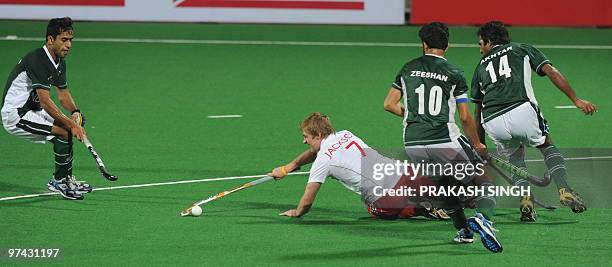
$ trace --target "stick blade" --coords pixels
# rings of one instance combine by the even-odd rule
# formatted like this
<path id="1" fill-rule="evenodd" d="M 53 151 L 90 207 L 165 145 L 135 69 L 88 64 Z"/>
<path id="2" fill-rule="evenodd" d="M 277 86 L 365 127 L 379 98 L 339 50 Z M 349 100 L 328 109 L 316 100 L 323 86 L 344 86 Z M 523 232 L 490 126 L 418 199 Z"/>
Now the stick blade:
<path id="1" fill-rule="evenodd" d="M 114 181 L 118 180 L 118 176 L 107 174 L 102 175 L 105 176 L 103 177 L 110 181 Z"/>
<path id="2" fill-rule="evenodd" d="M 193 207 L 194 206 L 189 206 L 191 207 L 186 208 L 182 210 L 181 209 L 180 215 L 181 217 L 185 217 L 186 216 L 191 215 L 191 210 Z"/>

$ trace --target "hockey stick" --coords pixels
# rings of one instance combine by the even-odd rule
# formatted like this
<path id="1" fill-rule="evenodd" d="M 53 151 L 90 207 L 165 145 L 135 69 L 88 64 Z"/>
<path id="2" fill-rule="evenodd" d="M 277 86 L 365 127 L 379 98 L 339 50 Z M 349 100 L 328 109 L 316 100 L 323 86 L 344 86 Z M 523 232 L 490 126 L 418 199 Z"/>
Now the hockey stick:
<path id="1" fill-rule="evenodd" d="M 543 179 L 531 174 L 524 169 L 518 167 L 514 165 L 497 155 L 489 154 L 491 161 L 495 164 L 491 164 L 494 168 L 499 167 L 503 169 L 520 178 L 524 179 L 537 186 L 544 187 L 548 186 L 551 181 L 550 176 L 545 175 Z"/>
<path id="2" fill-rule="evenodd" d="M 95 159 L 98 166 L 102 175 L 107 179 L 111 181 L 115 181 L 119 178 L 115 175 L 111 175 L 107 170 L 102 160 L 95 150 L 94 149 L 91 143 L 86 136 L 83 140 L 83 142 L 91 153 L 94 159 Z"/>
<path id="3" fill-rule="evenodd" d="M 212 201 L 223 197 L 235 192 L 254 186 L 271 180 L 275 178 L 270 176 L 266 176 L 264 177 L 251 182 L 246 183 L 238 187 L 228 191 L 224 191 L 210 197 L 197 202 L 182 210 L 180 213 L 181 216 L 186 216 L 191 214 L 191 209 L 196 206 L 199 206 Z"/>
<path id="4" fill-rule="evenodd" d="M 512 179 L 502 171 L 499 167 L 503 168 L 512 174 L 514 174 L 537 185 L 543 187 L 548 185 L 551 181 L 550 175 L 545 175 L 545 179 L 541 179 L 535 176 L 528 173 L 527 171 L 516 166 L 496 155 L 489 154 L 490 157 L 493 164 L 490 164 L 492 168 L 498 172 L 509 184 L 514 185 L 514 183 Z M 542 202 L 534 196 L 532 199 L 535 204 L 546 209 L 553 210 L 557 208 L 556 206 L 548 205 Z"/>

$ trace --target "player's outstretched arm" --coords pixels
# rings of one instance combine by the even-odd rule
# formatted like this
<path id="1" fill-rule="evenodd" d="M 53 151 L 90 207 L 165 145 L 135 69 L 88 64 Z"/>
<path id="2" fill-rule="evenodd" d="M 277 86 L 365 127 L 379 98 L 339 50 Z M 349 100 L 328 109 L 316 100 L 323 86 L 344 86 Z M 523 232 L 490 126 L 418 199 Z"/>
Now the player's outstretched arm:
<path id="1" fill-rule="evenodd" d="M 271 173 L 267 174 L 273 177 L 277 180 L 281 179 L 290 173 L 300 168 L 302 166 L 314 162 L 317 152 L 312 149 L 308 149 L 301 154 L 292 161 L 286 165 L 274 168 Z"/>
<path id="2" fill-rule="evenodd" d="M 401 117 L 405 116 L 404 115 L 405 109 L 401 103 L 400 101 L 402 97 L 402 92 L 396 88 L 392 87 L 389 91 L 384 101 L 384 109 L 389 112 Z"/>
<path id="3" fill-rule="evenodd" d="M 78 125 L 72 120 L 62 113 L 56 105 L 51 98 L 49 91 L 44 89 L 37 89 L 36 91 L 41 105 L 44 110 L 52 117 L 54 118 L 56 123 L 63 127 L 65 129 L 70 131 L 77 139 L 81 141 L 86 135 L 84 129 Z"/>
<path id="4" fill-rule="evenodd" d="M 278 215 L 284 216 L 293 217 L 300 217 L 305 214 L 308 213 L 314 202 L 319 189 L 320 189 L 321 183 L 316 182 L 312 182 L 307 184 L 304 194 L 301 199 L 296 209 L 292 209 L 284 212 Z"/>
<path id="5" fill-rule="evenodd" d="M 580 109 L 587 115 L 593 115 L 597 110 L 596 106 L 588 101 L 581 99 L 577 97 L 575 92 L 572 88 L 567 80 L 562 73 L 553 66 L 549 64 L 546 64 L 541 67 L 541 71 L 550 79 L 552 83 L 568 97 L 576 107 Z"/>

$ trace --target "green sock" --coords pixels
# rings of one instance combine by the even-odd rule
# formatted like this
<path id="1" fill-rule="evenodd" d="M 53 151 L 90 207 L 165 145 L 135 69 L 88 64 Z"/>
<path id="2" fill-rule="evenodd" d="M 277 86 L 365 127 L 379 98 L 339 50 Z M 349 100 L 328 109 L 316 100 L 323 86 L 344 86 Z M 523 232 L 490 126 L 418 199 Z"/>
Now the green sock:
<path id="1" fill-rule="evenodd" d="M 524 147 L 521 147 L 513 154 L 509 157 L 509 162 L 514 165 L 524 170 L 527 170 L 527 168 L 524 157 L 525 155 L 524 151 Z M 511 177 L 513 184 L 514 185 L 524 187 L 529 187 L 530 185 L 528 181 L 522 178 L 521 178 L 514 174 L 512 174 Z M 534 195 L 532 191 L 530 197 L 532 200 L 534 197 Z"/>
<path id="2" fill-rule="evenodd" d="M 566 179 L 566 171 L 564 159 L 560 151 L 553 145 L 550 145 L 544 148 L 540 148 L 540 151 L 544 157 L 545 162 L 547 166 L 549 174 L 556 184 L 558 189 L 563 188 L 570 189 Z"/>
<path id="3" fill-rule="evenodd" d="M 72 174 L 72 160 L 73 156 L 72 145 L 72 140 L 65 140 L 57 137 L 51 140 L 54 145 L 53 149 L 55 157 L 55 168 L 54 177 L 56 180 L 60 180 Z"/>
<path id="4" fill-rule="evenodd" d="M 524 170 L 528 170 L 524 159 L 524 149 L 522 148 L 516 152 L 509 157 L 509 162 L 514 165 Z M 526 180 L 521 178 L 514 174 L 512 174 L 511 177 L 513 184 L 519 186 L 525 186 L 525 187 L 529 186 L 529 182 Z"/>

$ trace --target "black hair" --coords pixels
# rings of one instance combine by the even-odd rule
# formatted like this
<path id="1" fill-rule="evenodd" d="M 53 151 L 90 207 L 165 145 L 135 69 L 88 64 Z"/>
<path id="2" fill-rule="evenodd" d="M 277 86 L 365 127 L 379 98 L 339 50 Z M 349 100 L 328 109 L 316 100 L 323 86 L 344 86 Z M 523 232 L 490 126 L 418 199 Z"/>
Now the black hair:
<path id="1" fill-rule="evenodd" d="M 62 32 L 71 31 L 73 30 L 72 24 L 73 22 L 71 18 L 69 17 L 64 17 L 62 18 L 54 18 L 49 21 L 47 28 L 46 37 L 51 36 L 54 38 L 61 34 Z"/>
<path id="2" fill-rule="evenodd" d="M 477 34 L 485 43 L 490 41 L 492 45 L 504 45 L 510 43 L 511 41 L 508 31 L 502 21 L 490 21 L 479 28 Z"/>
<path id="3" fill-rule="evenodd" d="M 448 28 L 445 23 L 437 22 L 432 22 L 421 27 L 419 32 L 419 36 L 423 42 L 425 42 L 430 48 L 443 49 L 447 49 L 449 41 L 449 33 Z"/>

